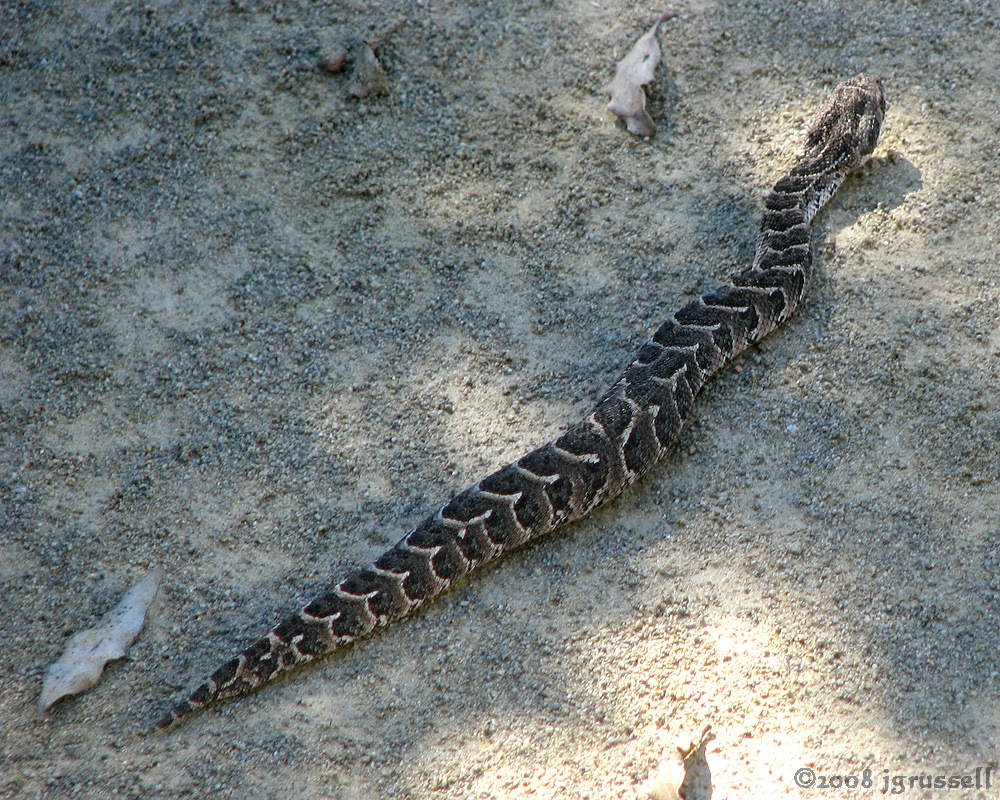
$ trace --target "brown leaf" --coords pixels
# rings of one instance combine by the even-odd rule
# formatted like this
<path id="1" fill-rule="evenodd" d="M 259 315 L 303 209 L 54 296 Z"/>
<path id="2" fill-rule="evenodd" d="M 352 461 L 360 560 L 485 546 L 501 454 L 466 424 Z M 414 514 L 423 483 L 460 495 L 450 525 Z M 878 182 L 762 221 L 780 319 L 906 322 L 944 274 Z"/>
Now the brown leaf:
<path id="1" fill-rule="evenodd" d="M 651 136 L 656 132 L 656 125 L 645 109 L 646 97 L 642 87 L 653 80 L 655 69 L 661 58 L 661 51 L 656 35 L 659 25 L 666 20 L 676 16 L 676 12 L 669 11 L 663 14 L 643 36 L 639 38 L 628 55 L 617 64 L 615 79 L 603 90 L 612 97 L 607 108 L 625 121 L 628 131 L 634 135 Z"/>

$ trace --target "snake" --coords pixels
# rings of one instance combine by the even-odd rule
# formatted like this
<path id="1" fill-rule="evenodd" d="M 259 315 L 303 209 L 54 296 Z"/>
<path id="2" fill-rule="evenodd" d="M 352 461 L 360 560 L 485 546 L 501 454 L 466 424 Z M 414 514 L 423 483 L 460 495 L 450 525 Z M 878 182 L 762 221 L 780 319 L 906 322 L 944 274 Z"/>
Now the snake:
<path id="1" fill-rule="evenodd" d="M 335 583 L 231 659 L 156 720 L 151 730 L 162 730 L 211 703 L 248 694 L 289 671 L 347 645 L 409 615 L 478 568 L 555 529 L 578 520 L 617 497 L 665 456 L 677 440 L 707 379 L 790 318 L 805 296 L 813 274 L 811 223 L 850 172 L 869 158 L 879 138 L 887 106 L 881 80 L 861 74 L 837 85 L 823 109 L 808 126 L 803 153 L 767 194 L 752 265 L 732 275 L 729 282 L 688 303 L 662 323 L 592 410 L 556 438 L 490 474 L 458 494 L 371 563 Z"/>

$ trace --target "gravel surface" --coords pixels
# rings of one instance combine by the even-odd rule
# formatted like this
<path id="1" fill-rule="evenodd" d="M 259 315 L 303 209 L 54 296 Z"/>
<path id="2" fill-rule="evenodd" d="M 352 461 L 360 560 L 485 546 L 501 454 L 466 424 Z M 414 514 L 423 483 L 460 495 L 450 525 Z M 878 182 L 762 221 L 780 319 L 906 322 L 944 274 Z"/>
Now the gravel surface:
<path id="1" fill-rule="evenodd" d="M 0 626 L 0 797 L 533 798 L 630 797 L 664 757 L 711 725 L 716 737 L 706 752 L 716 798 L 803 797 L 792 776 L 806 765 L 821 775 L 894 775 L 963 774 L 995 764 L 1000 727 L 1000 290 L 997 269 L 1000 234 L 1000 21 L 992 2 L 684 2 L 659 34 L 665 53 L 648 105 L 661 130 L 652 140 L 633 139 L 605 108 L 600 89 L 658 11 L 640 2 L 228 2 L 0 3 Z M 495 565 L 412 619 L 261 693 L 205 712 L 165 735 L 137 736 L 169 704 L 250 640 L 351 568 L 373 558 L 452 493 L 552 435 L 588 408 L 664 316 L 751 259 L 762 195 L 799 152 L 804 126 L 837 82 L 864 70 L 883 77 L 891 106 L 876 157 L 847 183 L 816 226 L 817 280 L 799 316 L 708 386 L 678 448 L 650 477 L 607 510 Z M 128 660 L 112 664 L 97 687 L 40 715 L 35 708 L 44 672 L 72 632 L 90 626 L 154 564 L 166 567 L 163 589 Z M 389 92 L 360 100 L 350 95 L 351 71 L 324 67 L 339 44 L 351 55 L 373 41 Z M 997 796 L 964 788 L 946 797 Z"/>

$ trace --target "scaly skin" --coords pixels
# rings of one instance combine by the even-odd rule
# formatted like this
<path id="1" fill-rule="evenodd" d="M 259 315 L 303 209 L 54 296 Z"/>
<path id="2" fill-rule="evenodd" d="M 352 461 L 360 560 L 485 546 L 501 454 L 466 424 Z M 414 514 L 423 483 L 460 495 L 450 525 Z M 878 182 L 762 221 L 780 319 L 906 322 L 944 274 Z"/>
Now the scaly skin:
<path id="1" fill-rule="evenodd" d="M 288 671 L 406 616 L 480 566 L 533 539 L 584 516 L 614 498 L 657 463 L 674 444 L 707 378 L 783 323 L 802 301 L 811 279 L 810 223 L 852 169 L 866 159 L 877 143 L 886 107 L 880 82 L 862 75 L 840 84 L 808 132 L 804 154 L 767 196 L 754 263 L 726 284 L 691 303 L 669 318 L 642 348 L 617 381 L 586 416 L 559 437 L 484 478 L 430 516 L 372 564 L 347 576 L 228 662 L 155 724 L 161 730 L 208 703 L 249 693 Z"/>

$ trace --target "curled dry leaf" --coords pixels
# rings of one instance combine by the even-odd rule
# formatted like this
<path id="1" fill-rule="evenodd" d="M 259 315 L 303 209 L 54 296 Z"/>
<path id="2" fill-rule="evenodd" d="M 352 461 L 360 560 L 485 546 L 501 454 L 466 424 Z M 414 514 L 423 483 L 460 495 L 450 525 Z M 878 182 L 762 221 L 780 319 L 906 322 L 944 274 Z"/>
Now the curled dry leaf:
<path id="1" fill-rule="evenodd" d="M 656 131 L 656 125 L 646 110 L 646 97 L 642 87 L 653 80 L 655 69 L 661 58 L 661 51 L 656 35 L 659 25 L 666 20 L 676 16 L 676 12 L 665 12 L 635 44 L 629 54 L 617 64 L 615 79 L 603 90 L 612 97 L 607 107 L 625 122 L 629 132 L 641 136 L 652 136 Z"/>
<path id="2" fill-rule="evenodd" d="M 349 90 L 350 94 L 360 99 L 381 94 L 388 91 L 385 71 L 379 62 L 371 46 L 366 42 L 361 44 L 355 62 Z"/>
<path id="3" fill-rule="evenodd" d="M 128 591 L 118 605 L 102 617 L 95 627 L 75 634 L 69 640 L 60 658 L 49 667 L 38 703 L 40 710 L 45 711 L 62 697 L 78 693 L 95 685 L 100 677 L 107 662 L 124 657 L 144 625 L 147 611 L 156 595 L 164 573 L 161 567 L 153 569 L 137 584 Z"/>
<path id="4" fill-rule="evenodd" d="M 711 797 L 711 773 L 706 759 L 705 748 L 715 738 L 710 726 L 706 726 L 697 740 L 684 747 L 673 748 L 674 752 L 666 754 L 650 778 L 640 786 L 638 795 L 641 800 L 706 800 Z"/>
<path id="5" fill-rule="evenodd" d="M 684 780 L 685 774 L 683 758 L 676 752 L 666 754 L 657 766 L 655 772 L 638 788 L 638 800 L 681 800 L 680 788 Z"/>

